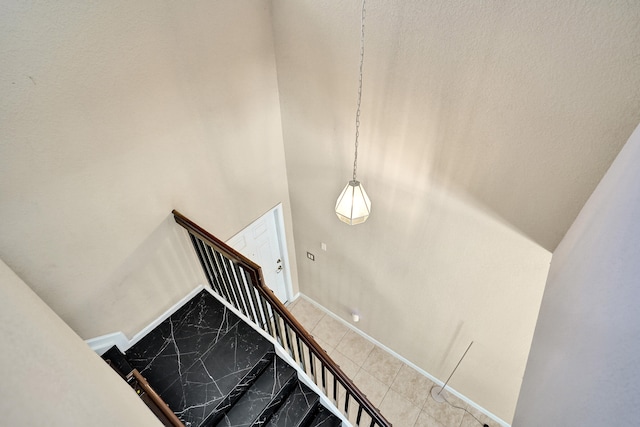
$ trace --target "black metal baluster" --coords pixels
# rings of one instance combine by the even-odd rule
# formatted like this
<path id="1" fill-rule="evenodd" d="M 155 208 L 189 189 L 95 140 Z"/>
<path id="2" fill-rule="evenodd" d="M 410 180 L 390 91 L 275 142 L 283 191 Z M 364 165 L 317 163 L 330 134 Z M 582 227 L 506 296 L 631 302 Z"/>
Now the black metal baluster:
<path id="1" fill-rule="evenodd" d="M 244 277 L 251 291 L 252 298 L 261 321 L 259 325 L 264 331 L 269 333 L 273 337 L 275 337 L 268 310 L 266 305 L 270 306 L 270 302 L 265 300 L 259 291 L 258 287 L 260 286 L 258 276 L 259 273 L 248 268 L 244 269 L 243 270 Z"/>
<path id="2" fill-rule="evenodd" d="M 322 388 L 325 394 L 326 394 L 327 390 L 326 389 L 326 369 L 324 364 L 325 363 L 321 361 L 321 374 Z"/>
<path id="3" fill-rule="evenodd" d="M 249 314 L 245 306 L 243 297 L 238 279 L 235 275 L 235 262 L 225 257 L 223 259 L 226 271 L 230 281 L 230 283 L 238 301 L 239 305 L 238 309 L 246 316 L 249 317 Z"/>
<path id="4" fill-rule="evenodd" d="M 227 258 L 215 249 L 214 252 L 214 256 L 218 265 L 222 280 L 223 280 L 227 287 L 227 289 L 230 295 L 230 303 L 237 309 L 241 311 L 241 305 L 238 298 L 233 285 L 233 282 L 228 272 L 227 265 Z"/>
<path id="5" fill-rule="evenodd" d="M 285 335 L 287 339 L 288 349 L 288 351 L 291 357 L 295 360 L 296 360 L 295 351 L 294 347 L 292 344 L 291 333 L 289 325 L 285 322 L 284 323 Z"/>
<path id="6" fill-rule="evenodd" d="M 347 418 L 349 418 L 348 409 L 349 405 L 349 401 L 351 394 L 348 390 L 345 389 L 345 397 L 344 412 Z"/>
<path id="7" fill-rule="evenodd" d="M 257 319 L 256 323 L 261 326 L 262 330 L 268 331 L 269 334 L 273 336 L 269 322 L 268 317 L 262 312 L 257 300 L 256 296 L 257 290 L 254 285 L 250 272 L 245 269 L 247 268 L 243 266 L 241 269 L 242 278 L 245 285 L 250 296 L 252 305 L 256 314 Z"/>
<path id="8" fill-rule="evenodd" d="M 301 344 L 299 336 L 295 334 L 296 345 L 298 357 L 298 364 L 306 374 L 306 364 L 304 360 L 304 354 L 302 350 Z"/>
<path id="9" fill-rule="evenodd" d="M 222 298 L 228 299 L 225 293 L 225 291 L 220 279 L 219 273 L 216 268 L 215 263 L 211 259 L 211 250 L 206 243 L 199 239 L 198 240 L 198 244 L 204 258 L 206 262 L 208 270 L 212 277 L 212 287 Z"/>
<path id="10" fill-rule="evenodd" d="M 201 252 L 200 245 L 200 240 L 190 233 L 188 233 L 197 256 L 200 262 L 204 272 L 211 287 L 214 288 L 213 274 L 211 273 L 209 265 L 205 261 Z"/>
<path id="11" fill-rule="evenodd" d="M 265 300 L 265 298 L 256 290 L 257 295 L 260 300 L 260 302 L 263 314 L 264 315 L 266 320 L 267 320 L 267 324 L 269 324 L 269 319 L 270 319 L 268 307 L 269 302 Z M 279 326 L 274 316 L 273 318 L 276 323 L 275 327 L 277 332 L 279 330 Z M 269 333 L 275 338 L 274 334 L 271 330 L 271 328 L 269 328 Z"/>
<path id="12" fill-rule="evenodd" d="M 205 248 L 213 270 L 215 271 L 215 276 L 220 288 L 222 291 L 222 295 L 230 305 L 234 306 L 234 302 L 232 294 L 225 279 L 224 278 L 224 274 L 220 266 L 217 256 L 217 251 L 209 245 L 206 245 Z"/>
<path id="13" fill-rule="evenodd" d="M 249 296 L 247 292 L 247 288 L 240 270 L 240 267 L 237 263 L 230 261 L 230 263 L 233 269 L 233 275 L 235 278 L 235 282 L 239 291 L 241 298 L 246 309 L 246 314 L 254 323 L 258 323 L 257 318 L 253 313 L 251 304 Z"/>
<path id="14" fill-rule="evenodd" d="M 363 410 L 363 408 L 361 404 L 359 404 L 359 406 L 356 419 L 356 425 L 359 425 L 360 423 Z"/>
<path id="15" fill-rule="evenodd" d="M 285 345 L 283 340 L 280 322 L 281 318 L 279 314 L 275 313 L 274 312 L 273 318 L 272 316 L 274 327 L 274 331 L 275 335 L 273 335 L 273 336 L 280 345 L 285 349 Z"/>
<path id="16" fill-rule="evenodd" d="M 317 385 L 318 383 L 318 379 L 317 379 L 315 366 L 314 355 L 312 351 L 311 347 L 307 347 L 309 359 L 309 363 L 310 375 L 313 379 L 315 384 Z"/>

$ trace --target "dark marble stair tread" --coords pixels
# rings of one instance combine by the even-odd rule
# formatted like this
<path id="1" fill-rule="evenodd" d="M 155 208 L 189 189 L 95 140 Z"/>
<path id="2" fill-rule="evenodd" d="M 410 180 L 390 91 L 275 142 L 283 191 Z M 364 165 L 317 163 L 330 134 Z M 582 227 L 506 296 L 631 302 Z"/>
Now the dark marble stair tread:
<path id="1" fill-rule="evenodd" d="M 297 371 L 279 357 L 275 357 L 274 359 L 255 382 L 243 395 L 216 426 L 221 427 L 262 426 L 275 411 L 287 396 L 290 390 L 295 384 L 297 380 Z"/>
<path id="2" fill-rule="evenodd" d="M 138 369 L 160 396 L 187 426 L 209 425 L 216 421 L 216 414 L 233 404 L 269 364 L 275 355 L 273 345 L 229 310 L 208 292 L 203 290 L 155 328 L 126 352 L 127 359 L 132 366 Z"/>
<path id="3" fill-rule="evenodd" d="M 203 290 L 154 329 L 126 352 L 126 356 L 129 363 L 151 382 L 156 390 L 166 389 L 176 378 L 176 372 L 186 371 L 196 363 L 201 356 L 205 354 L 241 320 L 206 291 Z"/>
<path id="4" fill-rule="evenodd" d="M 133 369 L 127 360 L 125 356 L 116 346 L 113 346 L 101 355 L 102 359 L 108 362 L 115 371 L 125 379 L 126 377 Z"/>
<path id="5" fill-rule="evenodd" d="M 333 427 L 342 425 L 340 420 L 319 404 L 319 396 L 298 380 L 297 371 L 275 355 L 274 345 L 229 310 L 207 291 L 202 291 L 160 324 L 126 352 L 126 359 L 132 367 L 138 369 L 155 390 L 187 427 L 209 427 L 217 425 L 222 427 L 257 426 L 282 427 Z"/>
<path id="6" fill-rule="evenodd" d="M 209 425 L 215 422 L 216 415 L 224 412 L 241 396 L 275 357 L 273 345 L 249 326 L 243 322 L 236 325 L 190 368 L 180 372 L 177 380 L 164 390 L 157 390 L 161 397 L 186 425 L 197 426 L 204 424 Z"/>
<path id="7" fill-rule="evenodd" d="M 323 406 L 321 404 L 317 413 L 311 423 L 306 427 L 338 427 L 342 425 L 341 419 L 336 416 Z"/>
<path id="8" fill-rule="evenodd" d="M 300 427 L 305 426 L 307 422 L 311 419 L 319 402 L 319 396 L 299 380 L 297 383 L 283 404 L 272 417 L 266 425 L 269 427 Z"/>

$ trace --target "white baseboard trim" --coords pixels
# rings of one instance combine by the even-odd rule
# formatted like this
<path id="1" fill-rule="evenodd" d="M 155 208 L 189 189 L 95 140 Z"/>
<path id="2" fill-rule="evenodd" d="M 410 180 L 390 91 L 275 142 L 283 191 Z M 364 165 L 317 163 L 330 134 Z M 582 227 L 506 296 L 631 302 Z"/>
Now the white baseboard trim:
<path id="1" fill-rule="evenodd" d="M 301 295 L 300 291 L 291 298 L 290 299 L 285 305 L 287 308 L 295 302 Z"/>
<path id="2" fill-rule="evenodd" d="M 86 340 L 85 341 L 94 352 L 101 356 L 114 345 L 117 346 L 120 351 L 123 352 L 130 347 L 129 341 L 124 333 L 120 332 L 117 332 L 105 335 Z"/>
<path id="3" fill-rule="evenodd" d="M 203 289 L 205 289 L 204 285 L 199 285 L 188 294 L 153 321 L 136 334 L 129 340 L 124 333 L 120 331 L 85 340 L 85 343 L 100 356 L 115 344 L 121 352 L 125 352 L 157 326 L 181 307 Z"/>
<path id="4" fill-rule="evenodd" d="M 439 386 L 443 386 L 444 383 L 424 370 L 394 351 L 354 326 L 315 301 L 303 293 L 299 293 L 291 300 L 291 304 L 299 298 L 302 298 L 344 325 L 365 339 L 384 350 L 391 355 L 420 373 Z M 447 385 L 446 391 L 454 395 L 495 421 L 503 427 L 511 427 L 511 425 L 495 415 L 478 405 L 470 399 L 448 386 Z"/>
<path id="5" fill-rule="evenodd" d="M 190 300 L 203 289 L 206 289 L 204 285 L 199 285 L 191 291 L 184 297 L 172 306 L 159 317 L 146 326 L 141 331 L 134 335 L 130 341 L 129 347 L 133 346 L 156 327 L 180 308 Z"/>

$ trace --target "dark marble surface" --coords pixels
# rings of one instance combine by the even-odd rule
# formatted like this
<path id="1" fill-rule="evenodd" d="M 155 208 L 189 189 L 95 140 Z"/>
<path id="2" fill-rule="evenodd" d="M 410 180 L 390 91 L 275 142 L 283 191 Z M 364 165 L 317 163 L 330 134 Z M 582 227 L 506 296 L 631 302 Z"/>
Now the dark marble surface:
<path id="1" fill-rule="evenodd" d="M 315 417 L 308 427 L 338 427 L 342 425 L 342 421 L 338 417 L 333 414 L 326 408 L 320 405 L 319 410 Z"/>
<path id="2" fill-rule="evenodd" d="M 276 356 L 260 376 L 235 404 L 231 410 L 224 416 L 216 426 L 220 427 L 227 427 L 262 426 L 277 409 L 297 382 L 297 375 L 296 370 Z"/>
<path id="3" fill-rule="evenodd" d="M 127 360 L 125 356 L 116 346 L 113 346 L 108 350 L 101 356 L 121 377 L 126 380 L 126 377 L 133 369 Z"/>
<path id="4" fill-rule="evenodd" d="M 206 291 L 202 291 L 128 350 L 123 361 L 115 348 L 108 357 L 112 357 L 139 370 L 155 390 L 187 427 L 243 427 L 247 426 L 298 427 L 309 425 L 319 427 L 334 427 L 342 425 L 340 420 L 319 404 L 319 397 L 298 379 L 296 370 L 276 355 L 272 344 L 225 307 Z"/>
<path id="5" fill-rule="evenodd" d="M 127 351 L 127 358 L 133 367 L 137 368 L 180 419 L 189 427 L 212 423 L 212 417 L 221 410 L 233 404 L 269 364 L 274 358 L 273 345 L 228 310 L 204 290 Z"/>
<path id="6" fill-rule="evenodd" d="M 273 416 L 266 425 L 270 427 L 296 427 L 305 426 L 307 422 L 311 419 L 319 402 L 319 396 L 314 393 L 309 387 L 298 381 L 296 385 L 283 404 Z"/>
<path id="7" fill-rule="evenodd" d="M 206 291 L 202 291 L 128 350 L 125 354 L 131 365 L 139 370 L 141 374 L 147 378 L 158 392 L 165 389 L 176 380 L 176 372 L 180 373 L 184 370 L 192 366 L 197 359 L 208 352 L 232 327 L 239 323 L 240 319 L 228 310 Z"/>

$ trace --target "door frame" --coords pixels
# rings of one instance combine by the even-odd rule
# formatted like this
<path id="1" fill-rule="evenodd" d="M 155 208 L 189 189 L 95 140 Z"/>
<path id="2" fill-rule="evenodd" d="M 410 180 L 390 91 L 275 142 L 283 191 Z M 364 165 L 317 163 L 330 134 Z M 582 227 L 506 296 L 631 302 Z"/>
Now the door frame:
<path id="1" fill-rule="evenodd" d="M 277 242 L 280 253 L 280 258 L 283 262 L 283 268 L 285 291 L 287 299 L 287 303 L 291 302 L 293 297 L 293 288 L 288 250 L 286 239 L 286 235 L 283 212 L 281 201 L 274 207 L 270 209 L 265 213 L 261 215 L 232 236 L 226 240 L 227 243 L 241 234 L 248 228 L 258 221 L 268 216 L 272 216 L 276 229 Z"/>

